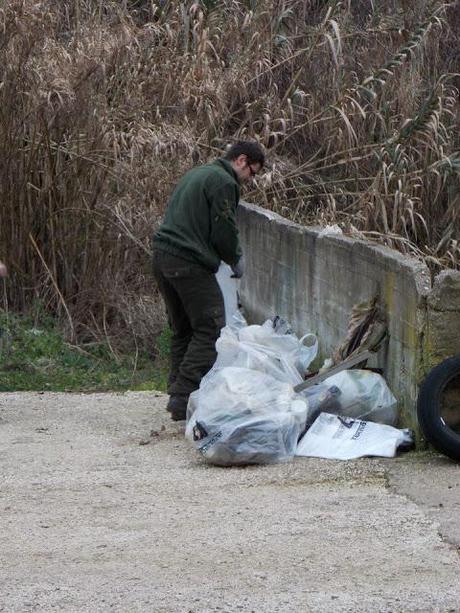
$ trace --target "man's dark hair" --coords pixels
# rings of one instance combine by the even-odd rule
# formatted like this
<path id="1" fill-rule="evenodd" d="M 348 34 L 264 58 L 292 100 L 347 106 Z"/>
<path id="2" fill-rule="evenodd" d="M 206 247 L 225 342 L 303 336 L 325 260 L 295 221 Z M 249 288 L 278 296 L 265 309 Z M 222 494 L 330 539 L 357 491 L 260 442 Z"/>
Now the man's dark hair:
<path id="1" fill-rule="evenodd" d="M 259 163 L 262 168 L 265 161 L 265 155 L 260 145 L 256 142 L 244 141 L 238 141 L 231 146 L 224 156 L 225 160 L 231 161 L 236 160 L 241 155 L 246 155 L 249 164 Z"/>

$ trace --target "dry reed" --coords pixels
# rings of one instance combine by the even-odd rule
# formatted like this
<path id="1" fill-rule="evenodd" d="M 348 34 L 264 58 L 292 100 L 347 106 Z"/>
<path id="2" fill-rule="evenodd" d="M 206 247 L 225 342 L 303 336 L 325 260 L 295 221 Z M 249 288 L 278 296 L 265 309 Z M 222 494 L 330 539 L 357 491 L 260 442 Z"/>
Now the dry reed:
<path id="1" fill-rule="evenodd" d="M 321 0 L 227 1 L 67 0 L 59 1 L 14 0 L 0 2 L 0 255 L 13 271 L 7 300 L 14 309 L 25 309 L 37 298 L 62 317 L 74 339 L 132 337 L 135 343 L 151 344 L 165 317 L 149 273 L 149 242 L 175 181 L 185 169 L 217 155 L 227 143 L 239 138 L 256 138 L 269 150 L 267 174 L 246 197 L 301 223 L 339 223 L 346 232 L 376 240 L 426 260 L 433 272 L 447 266 L 460 268 L 459 226 L 460 222 L 458 113 L 460 3 L 422 0 L 346 1 Z"/>

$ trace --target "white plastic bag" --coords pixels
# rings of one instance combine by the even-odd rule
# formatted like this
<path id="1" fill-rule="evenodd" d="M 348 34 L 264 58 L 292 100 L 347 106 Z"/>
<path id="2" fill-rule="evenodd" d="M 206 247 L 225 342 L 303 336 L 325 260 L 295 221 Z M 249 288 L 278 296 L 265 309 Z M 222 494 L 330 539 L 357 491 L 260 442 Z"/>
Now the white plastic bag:
<path id="1" fill-rule="evenodd" d="M 297 368 L 302 375 L 305 375 L 310 365 L 316 357 L 318 352 L 318 342 L 317 338 L 314 334 L 308 333 L 299 339 L 299 347 L 295 353 L 295 364 Z"/>
<path id="2" fill-rule="evenodd" d="M 300 374 L 304 374 L 308 367 L 315 358 L 318 351 L 318 342 L 316 336 L 310 333 L 305 335 L 299 340 L 292 332 L 284 333 L 279 333 L 273 324 L 273 320 L 267 320 L 264 324 L 248 326 L 240 331 L 239 338 L 242 342 L 251 343 L 266 347 L 279 354 L 288 357 L 298 370 Z"/>
<path id="3" fill-rule="evenodd" d="M 273 350 L 266 346 L 238 340 L 238 336 L 231 328 L 227 327 L 222 330 L 220 337 L 216 342 L 217 356 L 214 368 L 219 368 L 231 366 L 249 369 L 268 374 L 278 380 L 295 385 L 302 382 L 302 379 L 292 360 L 280 351 Z"/>
<path id="4" fill-rule="evenodd" d="M 227 325 L 231 324 L 233 315 L 234 315 L 238 308 L 237 283 L 237 279 L 232 277 L 232 271 L 231 267 L 223 262 L 221 262 L 220 266 L 215 276 L 222 293 L 224 301 L 226 326 Z"/>
<path id="5" fill-rule="evenodd" d="M 382 376 L 369 370 L 350 369 L 342 371 L 330 377 L 321 383 L 306 389 L 302 393 L 308 400 L 310 405 L 309 416 L 309 422 L 312 423 L 321 412 L 331 413 L 390 425 L 395 425 L 397 418 L 397 401 Z"/>
<path id="6" fill-rule="evenodd" d="M 233 314 L 230 320 L 227 324 L 228 327 L 233 333 L 238 334 L 239 330 L 240 330 L 248 325 L 246 320 L 244 316 L 238 308 Z"/>
<path id="7" fill-rule="evenodd" d="M 269 373 L 283 381 L 288 380 L 294 384 L 300 383 L 308 367 L 315 358 L 318 351 L 318 342 L 316 336 L 312 334 L 306 334 L 300 340 L 293 333 L 288 322 L 277 316 L 268 320 L 262 325 L 254 325 L 248 326 L 246 320 L 238 309 L 237 280 L 232 277 L 231 267 L 221 261 L 216 277 L 224 298 L 226 326 L 222 331 L 216 346 L 218 353 L 218 364 L 222 366 L 234 365 L 258 370 Z M 234 343 L 238 341 L 245 344 L 240 346 L 237 352 Z M 223 338 L 225 342 L 218 342 Z M 234 360 L 238 354 L 238 360 Z M 232 332 L 235 336 L 228 334 Z M 231 339 L 232 343 L 227 342 Z"/>
<path id="8" fill-rule="evenodd" d="M 323 228 L 319 233 L 318 235 L 319 237 L 328 236 L 339 236 L 343 235 L 343 232 L 341 228 L 336 224 L 332 225 L 328 225 Z"/>
<path id="9" fill-rule="evenodd" d="M 413 442 L 411 431 L 407 430 L 402 430 L 386 425 L 343 417 L 326 413 L 321 413 L 307 432 L 300 441 L 297 447 L 296 455 L 332 459 L 347 460 L 367 456 L 395 457 L 398 447 L 409 445 Z"/>
<path id="10" fill-rule="evenodd" d="M 262 370 L 276 376 L 272 369 L 263 367 L 261 361 L 266 363 L 271 362 L 275 369 L 286 373 L 280 380 L 288 380 L 294 385 L 301 382 L 307 369 L 318 353 L 318 342 L 316 336 L 312 334 L 306 334 L 300 340 L 290 329 L 289 324 L 278 317 L 266 321 L 263 325 L 240 326 L 238 330 L 234 326 L 230 326 L 230 331 L 236 333 L 232 338 L 228 333 L 228 326 L 222 331 L 221 336 L 216 345 L 218 353 L 218 363 L 224 365 L 235 365 Z M 239 343 L 239 360 L 243 360 L 242 354 L 246 354 L 246 361 L 235 364 L 234 360 L 237 354 L 235 343 Z"/>
<path id="11" fill-rule="evenodd" d="M 270 331 L 272 335 L 283 335 L 291 337 L 291 349 L 290 354 L 295 363 L 296 367 L 301 375 L 304 376 L 308 368 L 316 357 L 318 352 L 318 339 L 314 334 L 308 333 L 298 339 L 288 322 L 279 316 L 276 316 L 264 322 L 262 327 Z M 296 341 L 293 344 L 292 340 Z"/>
<path id="12" fill-rule="evenodd" d="M 306 419 L 307 407 L 306 400 L 294 392 L 291 385 L 277 380 L 267 374 L 243 368 L 227 367 L 213 370 L 202 380 L 200 388 L 191 394 L 187 414 L 186 438 L 193 442 L 196 448 L 208 462 L 224 466 L 287 461 L 294 456 L 298 440 Z"/>

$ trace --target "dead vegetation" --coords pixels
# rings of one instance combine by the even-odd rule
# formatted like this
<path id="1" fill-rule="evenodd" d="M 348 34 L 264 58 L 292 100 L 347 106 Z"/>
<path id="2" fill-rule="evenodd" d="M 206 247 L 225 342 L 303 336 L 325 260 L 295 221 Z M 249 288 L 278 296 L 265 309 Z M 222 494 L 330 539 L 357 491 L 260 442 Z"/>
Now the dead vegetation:
<path id="1" fill-rule="evenodd" d="M 37 298 L 66 319 L 70 336 L 78 339 L 117 335 L 150 341 L 162 325 L 163 314 L 150 279 L 148 255 L 151 234 L 162 214 L 170 189 L 183 170 L 218 154 L 227 143 L 240 138 L 257 138 L 268 149 L 269 165 L 264 176 L 246 199 L 264 205 L 300 223 L 338 223 L 346 232 L 376 240 L 424 259 L 434 272 L 443 267 L 460 268 L 459 227 L 460 223 L 458 110 L 460 6 L 458 2 L 407 0 L 274 0 L 177 1 L 111 0 L 6 0 L 0 3 L 0 159 L 1 253 L 13 273 L 7 297 L 9 308 L 24 309 Z"/>

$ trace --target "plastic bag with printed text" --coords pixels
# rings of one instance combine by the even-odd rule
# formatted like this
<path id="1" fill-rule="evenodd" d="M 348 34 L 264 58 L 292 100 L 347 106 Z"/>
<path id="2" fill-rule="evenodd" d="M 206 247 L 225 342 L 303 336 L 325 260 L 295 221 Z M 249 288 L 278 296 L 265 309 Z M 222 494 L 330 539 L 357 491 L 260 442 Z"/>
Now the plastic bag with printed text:
<path id="1" fill-rule="evenodd" d="M 347 460 L 367 456 L 394 457 L 398 449 L 409 449 L 413 447 L 414 441 L 413 432 L 407 429 L 398 429 L 391 426 L 324 413 L 321 413 L 299 443 L 297 448 L 296 455 L 332 459 Z"/>

